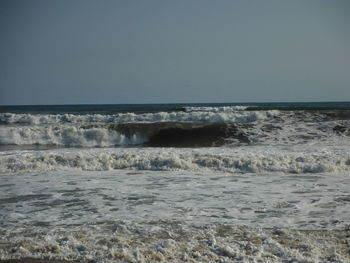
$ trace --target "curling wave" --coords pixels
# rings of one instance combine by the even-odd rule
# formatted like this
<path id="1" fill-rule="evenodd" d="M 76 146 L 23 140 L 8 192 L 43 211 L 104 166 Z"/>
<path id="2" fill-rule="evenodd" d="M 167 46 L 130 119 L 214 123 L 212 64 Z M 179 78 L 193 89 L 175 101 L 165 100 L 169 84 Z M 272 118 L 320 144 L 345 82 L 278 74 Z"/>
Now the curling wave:
<path id="1" fill-rule="evenodd" d="M 0 127 L 0 145 L 48 145 L 89 147 L 128 146 L 135 145 L 156 146 L 190 147 L 219 146 L 224 144 L 227 139 L 236 139 L 240 142 L 248 142 L 248 138 L 235 124 L 217 123 L 190 123 L 168 122 L 162 122 L 160 123 L 131 123 L 109 124 L 73 125 L 47 125 L 4 127 Z"/>
<path id="2" fill-rule="evenodd" d="M 130 146 L 138 145 L 158 147 L 201 147 L 249 145 L 276 144 L 292 145 L 309 143 L 341 145 L 345 144 L 349 145 L 348 140 L 350 133 L 350 121 L 312 122 L 297 122 L 290 121 L 274 121 L 254 123 L 230 123 L 182 122 L 130 123 L 122 123 L 114 124 L 110 123 L 80 124 L 40 125 L 8 125 L 0 126 L 0 145 L 21 145 L 83 147 L 97 147 Z"/>

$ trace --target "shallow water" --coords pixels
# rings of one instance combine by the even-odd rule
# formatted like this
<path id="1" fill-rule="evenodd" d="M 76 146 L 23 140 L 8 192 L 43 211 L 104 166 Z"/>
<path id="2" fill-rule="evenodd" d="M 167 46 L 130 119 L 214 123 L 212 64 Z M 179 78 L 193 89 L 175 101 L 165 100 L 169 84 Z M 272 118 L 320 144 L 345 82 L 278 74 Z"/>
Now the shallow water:
<path id="1" fill-rule="evenodd" d="M 69 225 L 82 225 L 92 222 L 108 222 L 116 219 L 134 222 L 168 220 L 180 221 L 191 224 L 196 223 L 205 224 L 209 223 L 246 225 L 252 227 L 287 227 L 295 229 L 341 229 L 349 223 L 350 197 L 348 190 L 350 178 L 347 174 L 318 174 L 300 175 L 270 174 L 243 174 L 201 173 L 156 171 L 142 172 L 129 171 L 97 172 L 84 172 L 55 172 L 29 175 L 1 176 L 0 194 L 1 216 L 1 225 L 7 229 L 42 224 L 49 227 Z"/>
<path id="2" fill-rule="evenodd" d="M 237 174 L 152 171 L 129 171 L 91 172 L 73 171 L 18 175 L 14 176 L 4 175 L 0 177 L 1 241 L 0 251 L 1 259 L 6 259 L 23 257 L 44 258 L 106 262 L 113 262 L 118 259 L 122 262 L 183 262 L 190 259 L 194 262 L 238 262 L 252 262 L 257 259 L 266 262 L 281 262 L 289 258 L 302 262 L 309 260 L 317 262 L 327 262 L 331 256 L 341 262 L 347 262 L 349 255 L 346 249 L 350 240 L 349 225 L 350 197 L 348 190 L 350 179 L 347 174 L 320 174 L 288 175 L 279 173 L 271 174 Z"/>

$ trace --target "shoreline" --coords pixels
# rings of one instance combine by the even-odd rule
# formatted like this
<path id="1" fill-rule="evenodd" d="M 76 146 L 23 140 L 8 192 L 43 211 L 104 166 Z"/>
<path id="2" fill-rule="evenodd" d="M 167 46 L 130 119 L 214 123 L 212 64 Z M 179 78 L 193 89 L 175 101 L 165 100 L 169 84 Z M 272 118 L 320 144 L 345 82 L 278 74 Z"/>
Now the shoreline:
<path id="1" fill-rule="evenodd" d="M 348 249 L 350 233 L 348 228 L 333 230 L 300 230 L 280 228 L 253 228 L 244 226 L 222 225 L 195 226 L 185 230 L 180 227 L 166 228 L 157 233 L 144 233 L 125 229 L 121 229 L 116 236 L 111 233 L 105 233 L 98 241 L 94 238 L 85 240 L 90 235 L 82 234 L 76 235 L 76 245 L 71 246 L 71 252 L 79 251 L 84 253 L 68 256 L 72 260 L 61 260 L 63 254 L 52 254 L 49 250 L 41 255 L 43 259 L 31 258 L 31 255 L 7 254 L 9 258 L 18 256 L 18 258 L 0 260 L 0 263 L 79 263 L 104 262 L 143 262 L 147 263 L 160 262 L 171 262 L 175 263 L 186 262 L 216 262 L 225 260 L 221 262 L 235 262 L 244 260 L 250 262 L 257 260 L 264 262 L 280 262 L 288 260 L 302 262 L 348 262 L 350 258 Z M 13 247 L 20 246 L 29 251 L 38 246 L 49 248 L 49 244 L 42 244 L 33 241 L 28 243 L 12 244 Z M 85 243 L 84 248 L 81 243 L 82 239 Z"/>

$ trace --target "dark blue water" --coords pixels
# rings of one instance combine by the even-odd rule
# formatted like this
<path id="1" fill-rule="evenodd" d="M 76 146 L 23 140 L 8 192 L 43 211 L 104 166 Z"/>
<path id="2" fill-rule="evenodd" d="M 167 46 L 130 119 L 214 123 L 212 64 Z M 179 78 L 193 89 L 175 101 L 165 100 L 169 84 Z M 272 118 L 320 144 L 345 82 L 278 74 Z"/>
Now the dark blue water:
<path id="1" fill-rule="evenodd" d="M 111 114 L 121 112 L 139 112 L 137 113 L 146 112 L 169 111 L 182 111 L 186 107 L 212 107 L 235 106 L 249 106 L 248 110 L 269 110 L 273 109 L 282 110 L 330 110 L 334 109 L 345 110 L 350 110 L 350 102 L 271 102 L 267 103 L 189 103 L 167 104 L 97 104 L 75 105 L 24 105 L 0 106 L 0 112 L 42 114 L 60 114 L 64 113 L 81 114 Z"/>

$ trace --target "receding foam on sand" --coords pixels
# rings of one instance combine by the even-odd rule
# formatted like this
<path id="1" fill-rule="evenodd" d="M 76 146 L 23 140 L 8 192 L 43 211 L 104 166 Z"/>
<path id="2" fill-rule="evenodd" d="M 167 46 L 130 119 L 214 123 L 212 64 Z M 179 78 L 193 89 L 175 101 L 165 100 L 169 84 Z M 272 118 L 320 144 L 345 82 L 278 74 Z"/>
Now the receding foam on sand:
<path id="1" fill-rule="evenodd" d="M 73 230 L 69 233 L 59 232 L 40 235 L 30 238 L 23 238 L 18 242 L 2 244 L 0 250 L 2 262 L 11 263 L 23 262 L 34 263 L 67 261 L 90 262 L 208 262 L 349 262 L 350 258 L 349 253 L 350 231 L 347 229 L 330 231 L 326 230 L 302 231 L 277 228 L 267 229 L 221 225 L 184 226 L 171 222 L 158 222 L 153 225 L 149 225 L 147 229 L 115 224 L 109 224 L 101 226 L 90 226 Z"/>

